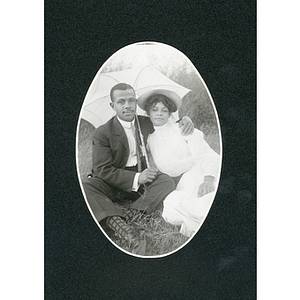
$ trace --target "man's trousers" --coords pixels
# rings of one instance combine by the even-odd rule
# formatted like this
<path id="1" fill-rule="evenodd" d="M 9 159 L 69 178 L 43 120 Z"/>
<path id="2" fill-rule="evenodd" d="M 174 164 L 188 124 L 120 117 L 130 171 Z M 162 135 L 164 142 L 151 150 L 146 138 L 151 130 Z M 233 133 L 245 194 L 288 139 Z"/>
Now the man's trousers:
<path id="1" fill-rule="evenodd" d="M 86 196 L 86 198 L 91 210 L 98 222 L 110 216 L 119 216 L 124 217 L 123 213 L 114 203 L 117 201 L 116 194 L 121 191 L 108 184 L 100 178 L 92 177 L 83 181 L 83 185 Z M 146 189 L 142 195 L 136 192 L 127 193 L 132 200 L 137 199 L 128 207 L 143 211 L 148 214 L 155 210 L 159 205 L 165 199 L 167 195 L 175 189 L 175 184 L 172 178 L 165 174 L 159 174 L 155 180 L 151 184 L 147 185 Z"/>

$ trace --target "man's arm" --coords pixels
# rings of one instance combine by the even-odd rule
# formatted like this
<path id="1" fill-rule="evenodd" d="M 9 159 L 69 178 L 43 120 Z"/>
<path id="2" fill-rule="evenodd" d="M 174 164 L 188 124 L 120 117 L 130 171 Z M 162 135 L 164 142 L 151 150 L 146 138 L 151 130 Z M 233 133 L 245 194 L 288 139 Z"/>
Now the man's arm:
<path id="1" fill-rule="evenodd" d="M 125 165 L 123 161 L 124 160 L 122 151 L 121 147 L 118 151 L 112 149 L 112 146 L 108 137 L 105 133 L 101 131 L 97 131 L 93 136 L 92 153 L 93 175 L 103 179 L 107 183 L 120 189 L 126 191 L 131 191 L 132 189 L 134 179 L 136 172 L 129 171 L 124 169 Z"/>

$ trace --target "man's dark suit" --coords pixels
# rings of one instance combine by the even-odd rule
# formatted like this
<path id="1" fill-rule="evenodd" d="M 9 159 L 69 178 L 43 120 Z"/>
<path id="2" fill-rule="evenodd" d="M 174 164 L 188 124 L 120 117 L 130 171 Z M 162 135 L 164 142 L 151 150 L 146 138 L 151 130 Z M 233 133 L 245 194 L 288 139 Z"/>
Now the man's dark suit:
<path id="1" fill-rule="evenodd" d="M 82 183 L 86 194 L 87 200 L 95 217 L 99 222 L 107 217 L 116 215 L 123 216 L 123 212 L 114 205 L 114 193 L 116 189 L 127 192 L 131 192 L 134 179 L 136 172 L 131 170 L 125 169 L 129 154 L 129 147 L 127 138 L 124 129 L 116 117 L 112 117 L 106 124 L 102 125 L 95 130 L 93 136 L 92 165 L 93 163 L 92 178 L 88 178 Z M 167 174 L 159 174 L 155 180 L 147 187 L 147 191 L 145 197 L 139 197 L 130 207 L 144 211 L 150 214 L 165 198 L 169 193 L 175 189 L 174 181 Z M 153 132 L 153 125 L 148 117 L 139 116 L 140 127 L 146 144 L 148 134 Z"/>

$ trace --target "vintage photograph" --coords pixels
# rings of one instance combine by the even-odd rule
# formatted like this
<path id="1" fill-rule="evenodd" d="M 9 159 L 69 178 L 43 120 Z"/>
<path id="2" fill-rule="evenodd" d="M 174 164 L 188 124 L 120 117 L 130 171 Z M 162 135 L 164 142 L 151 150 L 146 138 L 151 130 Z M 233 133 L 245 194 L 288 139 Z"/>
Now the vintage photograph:
<path id="1" fill-rule="evenodd" d="M 115 53 L 101 66 L 89 88 L 82 105 L 77 128 L 76 158 L 78 175 L 83 195 L 91 215 L 103 233 L 118 249 L 133 256 L 151 258 L 164 257 L 184 247 L 199 231 L 209 212 L 218 189 L 222 163 L 222 140 L 217 111 L 208 88 L 201 76 L 201 70 L 197 70 L 185 54 L 168 45 L 154 42 L 141 42 L 126 46 Z"/>

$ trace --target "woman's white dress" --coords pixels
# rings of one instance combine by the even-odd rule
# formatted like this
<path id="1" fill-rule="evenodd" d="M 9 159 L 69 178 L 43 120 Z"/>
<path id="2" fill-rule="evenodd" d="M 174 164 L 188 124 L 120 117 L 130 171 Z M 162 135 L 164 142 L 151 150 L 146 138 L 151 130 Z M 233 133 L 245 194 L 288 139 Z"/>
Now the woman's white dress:
<path id="1" fill-rule="evenodd" d="M 212 150 L 204 139 L 202 131 L 195 129 L 193 135 L 182 136 L 180 129 L 171 117 L 168 122 L 162 126 L 154 126 L 155 131 L 148 136 L 148 146 L 155 164 L 160 171 L 169 175 L 173 178 L 183 174 L 175 190 L 164 199 L 163 218 L 168 222 L 180 226 L 180 232 L 187 236 L 191 236 L 199 229 L 207 214 L 210 208 L 216 192 L 212 192 L 199 198 L 198 193 L 199 186 L 204 180 L 205 176 L 210 175 L 215 177 L 214 185 L 217 186 L 219 176 L 220 160 L 220 156 Z"/>

